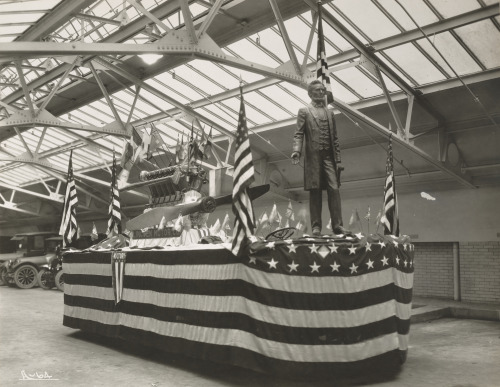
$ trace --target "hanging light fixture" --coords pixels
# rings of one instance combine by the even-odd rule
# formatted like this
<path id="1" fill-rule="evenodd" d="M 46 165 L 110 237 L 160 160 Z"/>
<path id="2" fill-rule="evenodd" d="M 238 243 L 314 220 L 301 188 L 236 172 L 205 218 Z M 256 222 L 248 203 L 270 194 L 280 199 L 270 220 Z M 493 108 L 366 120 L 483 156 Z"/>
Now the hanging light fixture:
<path id="1" fill-rule="evenodd" d="M 163 55 L 151 54 L 145 54 L 141 55 L 137 55 L 147 64 L 150 65 L 156 63 L 162 56 Z"/>

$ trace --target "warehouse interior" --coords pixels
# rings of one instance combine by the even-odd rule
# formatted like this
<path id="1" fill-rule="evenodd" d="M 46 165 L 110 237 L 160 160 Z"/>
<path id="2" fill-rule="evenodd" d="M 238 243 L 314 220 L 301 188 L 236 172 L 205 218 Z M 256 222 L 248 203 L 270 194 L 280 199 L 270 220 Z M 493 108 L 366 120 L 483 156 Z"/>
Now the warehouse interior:
<path id="1" fill-rule="evenodd" d="M 110 171 L 114 152 L 119 162 L 134 129 L 143 135 L 157 129 L 164 143 L 151 159 L 133 165 L 128 182 L 137 181 L 140 172 L 172 164 L 176 145 L 192 136 L 212 135 L 214 157 L 203 161 L 209 177 L 206 192 L 216 196 L 231 194 L 235 135 L 242 87 L 257 184 L 270 184 L 270 191 L 255 201 L 256 218 L 276 205 L 282 213 L 291 202 L 297 214 L 307 212 L 308 193 L 303 190 L 303 167 L 292 165 L 290 157 L 297 110 L 308 103 L 307 84 L 315 77 L 318 16 L 315 0 L 86 0 L 0 1 L 0 235 L 9 237 L 21 232 L 59 230 L 70 151 L 78 193 L 77 217 L 82 234 L 90 234 L 94 223 L 103 234 L 108 218 Z M 342 185 L 343 217 L 346 225 L 355 213 L 361 214 L 363 231 L 379 232 L 374 220 L 382 205 L 388 140 L 392 132 L 401 232 L 411 237 L 423 264 L 416 275 L 415 294 L 485 302 L 499 302 L 500 170 L 500 20 L 497 0 L 358 0 L 324 0 L 322 17 L 323 28 L 343 163 Z M 124 222 L 141 213 L 149 200 L 146 187 L 121 192 L 121 209 Z M 209 224 L 231 212 L 229 204 L 210 214 Z"/>
<path id="2" fill-rule="evenodd" d="M 0 343 L 0 374 L 2 382 L 21 387 L 29 380 L 48 380 L 60 386 L 329 386 L 378 385 L 383 386 L 496 385 L 499 375 L 500 261 L 500 2 L 489 0 L 0 0 Z M 237 227 L 231 195 L 238 165 L 236 154 L 243 105 L 254 168 L 253 188 L 268 186 L 269 190 L 253 200 L 254 215 L 260 224 L 249 250 L 237 255 L 232 244 L 209 238 L 209 244 L 163 244 L 168 238 L 149 238 L 149 246 L 132 246 L 133 234 L 167 235 L 173 224 L 126 230 L 131 219 L 147 218 L 154 190 L 140 179 L 178 166 L 180 146 L 199 139 L 212 148 L 194 161 L 207 173 L 201 194 L 215 198 L 216 207 L 205 222 L 230 237 Z M 326 191 L 323 195 L 323 235 L 311 234 L 309 193 L 304 190 L 304 160 L 294 166 L 291 156 L 299 109 L 310 103 L 307 87 L 317 77 L 318 43 L 323 40 L 334 100 L 333 105 L 343 168 L 340 176 L 343 223 L 353 234 L 338 235 L 326 226 L 329 216 Z M 392 154 L 400 235 L 388 235 L 380 223 L 384 211 L 389 150 Z M 60 251 L 62 218 L 74 204 L 81 243 Z M 85 248 L 105 238 L 118 202 L 122 232 L 89 249 Z M 293 237 L 264 238 L 275 228 L 281 230 L 285 225 L 300 228 Z M 77 200 L 68 205 L 68 169 L 71 164 Z M 119 191 L 112 190 L 116 171 Z"/>

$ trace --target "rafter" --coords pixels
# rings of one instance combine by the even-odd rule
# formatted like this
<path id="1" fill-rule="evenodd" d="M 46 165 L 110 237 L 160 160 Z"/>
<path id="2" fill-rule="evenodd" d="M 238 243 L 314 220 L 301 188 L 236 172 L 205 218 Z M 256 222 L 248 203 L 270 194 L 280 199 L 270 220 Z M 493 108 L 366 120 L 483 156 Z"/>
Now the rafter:
<path id="1" fill-rule="evenodd" d="M 16 187 L 10 184 L 3 182 L 0 179 L 0 186 L 16 191 L 33 196 L 38 197 L 45 200 L 52 201 L 59 203 L 63 203 L 64 199 L 63 195 L 52 192 L 51 191 L 49 195 L 42 194 L 31 190 L 24 189 L 19 187 Z"/>
<path id="2" fill-rule="evenodd" d="M 216 0 L 214 4 L 212 5 L 208 14 L 205 18 L 201 26 L 198 30 L 197 33 L 197 37 L 198 39 L 207 31 L 216 15 L 219 11 L 222 4 L 224 0 Z"/>
<path id="3" fill-rule="evenodd" d="M 280 32 L 283 40 L 291 61 L 294 67 L 297 74 L 302 74 L 302 70 L 297 58 L 289 36 L 287 31 L 276 0 L 269 0 L 272 9 L 279 27 Z"/>

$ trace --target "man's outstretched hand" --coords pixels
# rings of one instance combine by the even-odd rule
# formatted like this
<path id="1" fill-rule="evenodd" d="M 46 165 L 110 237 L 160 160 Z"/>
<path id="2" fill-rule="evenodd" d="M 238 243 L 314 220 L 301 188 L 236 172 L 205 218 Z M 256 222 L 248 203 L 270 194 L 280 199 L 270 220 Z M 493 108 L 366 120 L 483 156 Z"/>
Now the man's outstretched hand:
<path id="1" fill-rule="evenodd" d="M 293 166 L 294 165 L 295 165 L 299 163 L 300 159 L 300 152 L 293 152 L 291 156 Z"/>

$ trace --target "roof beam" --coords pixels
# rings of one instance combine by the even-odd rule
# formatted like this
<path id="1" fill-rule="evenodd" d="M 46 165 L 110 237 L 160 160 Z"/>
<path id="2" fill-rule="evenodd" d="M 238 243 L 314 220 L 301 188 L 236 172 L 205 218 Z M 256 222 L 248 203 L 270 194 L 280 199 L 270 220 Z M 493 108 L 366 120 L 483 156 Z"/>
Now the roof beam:
<path id="1" fill-rule="evenodd" d="M 80 0 L 78 1 L 63 1 L 52 11 L 46 15 L 33 26 L 26 31 L 17 41 L 36 41 L 47 36 L 51 32 L 55 31 L 76 14 L 96 1 L 94 0 Z M 8 11 L 10 15 L 12 12 Z"/>
<path id="2" fill-rule="evenodd" d="M 440 161 L 429 155 L 421 149 L 406 141 L 402 138 L 398 136 L 393 136 L 393 141 L 398 144 L 414 153 L 433 165 L 438 169 L 447 174 L 464 185 L 470 188 L 477 188 L 470 181 L 467 175 L 462 176 L 456 173 L 447 167 Z M 393 133 L 386 128 L 354 108 L 342 101 L 336 99 L 336 104 L 337 108 L 347 115 L 353 117 L 374 130 L 380 134 L 384 135 L 387 138 Z"/>
<path id="3" fill-rule="evenodd" d="M 111 24 L 119 26 L 121 23 L 120 21 L 106 18 L 100 17 L 93 15 L 79 13 L 74 16 L 80 19 L 92 21 L 96 21 L 107 24 Z"/>
<path id="4" fill-rule="evenodd" d="M 33 191 L 13 186 L 4 182 L 0 181 L 0 186 L 16 191 L 27 194 L 33 196 L 41 198 L 45 200 L 52 201 L 60 203 L 64 203 L 64 196 L 56 193 L 50 192 L 50 195 L 47 195 L 43 194 Z"/>
<path id="5" fill-rule="evenodd" d="M 302 70 L 297 58 L 293 47 L 287 31 L 282 17 L 278 6 L 275 0 L 269 0 L 272 9 L 276 19 L 280 32 L 288 53 L 291 61 L 297 74 L 301 74 Z"/>
<path id="6" fill-rule="evenodd" d="M 69 129 L 87 131 L 95 133 L 111 134 L 117 136 L 126 137 L 130 135 L 132 128 L 130 124 L 125 131 L 120 124 L 115 121 L 102 127 L 99 127 L 91 125 L 84 125 L 66 121 L 64 121 L 54 116 L 45 110 L 37 110 L 36 116 L 31 115 L 30 111 L 24 110 L 11 115 L 10 117 L 4 120 L 0 121 L 0 129 L 5 129 L 17 127 L 22 128 L 31 128 L 35 126 L 48 127 L 56 127 L 64 129 Z"/>
<path id="7" fill-rule="evenodd" d="M 122 69 L 102 59 L 98 58 L 95 61 L 113 71 L 123 77 L 129 80 L 143 89 L 148 91 L 160 98 L 175 106 L 183 112 L 189 115 L 197 118 L 211 125 L 216 129 L 221 132 L 229 136 L 234 137 L 235 135 L 234 133 L 224 128 L 208 119 L 202 115 L 196 112 L 191 108 L 187 107 L 181 103 L 177 101 L 171 97 L 158 90 L 142 80 L 136 77 Z"/>
<path id="8" fill-rule="evenodd" d="M 19 205 L 13 202 L 7 201 L 2 204 L 0 204 L 0 207 L 10 210 L 27 214 L 35 216 L 39 216 L 39 213 L 38 213 L 20 208 L 17 206 Z"/>
<path id="9" fill-rule="evenodd" d="M 302 77 L 291 71 L 284 65 L 274 68 L 225 54 L 215 42 L 206 34 L 201 38 L 196 45 L 187 43 L 179 43 L 178 39 L 183 38 L 184 30 L 178 30 L 174 36 L 173 32 L 155 43 L 145 44 L 99 43 L 89 43 L 77 42 L 67 43 L 45 42 L 24 42 L 0 43 L 0 52 L 23 57 L 30 57 L 72 55 L 101 56 L 112 54 L 131 55 L 154 54 L 163 55 L 190 56 L 222 63 L 256 73 L 277 78 L 294 83 L 302 82 Z"/>
<path id="10" fill-rule="evenodd" d="M 207 31 L 213 21 L 213 20 L 218 12 L 224 0 L 216 0 L 214 4 L 212 5 L 208 14 L 203 21 L 201 27 L 198 29 L 197 36 L 198 39 Z"/>
<path id="11" fill-rule="evenodd" d="M 139 11 L 148 18 L 159 26 L 161 26 L 164 30 L 164 31 L 168 33 L 172 30 L 166 25 L 157 17 L 152 13 L 147 10 L 138 2 L 134 0 L 125 0 L 128 2 L 138 11 Z M 184 0 L 179 0 L 182 1 Z"/>
<path id="12" fill-rule="evenodd" d="M 198 39 L 194 26 L 192 18 L 192 15 L 189 8 L 188 0 L 178 0 L 180 5 L 184 20 L 184 23 L 190 39 L 189 39 L 191 44 L 197 44 L 198 40 Z"/>

